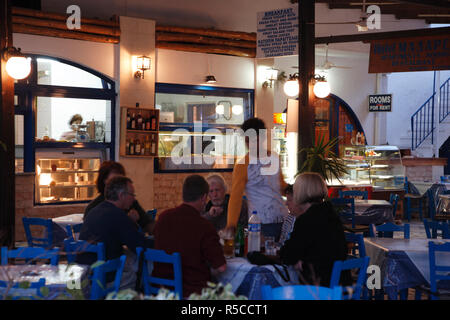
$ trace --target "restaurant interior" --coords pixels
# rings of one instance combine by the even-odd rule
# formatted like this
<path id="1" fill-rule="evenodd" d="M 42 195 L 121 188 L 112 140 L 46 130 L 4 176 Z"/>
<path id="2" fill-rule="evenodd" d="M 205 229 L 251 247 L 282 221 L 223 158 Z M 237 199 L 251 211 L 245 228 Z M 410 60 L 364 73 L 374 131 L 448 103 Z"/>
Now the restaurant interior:
<path id="1" fill-rule="evenodd" d="M 346 237 L 349 258 L 334 267 L 330 286 L 315 285 L 313 297 L 302 291 L 295 266 L 250 262 L 240 248 L 227 257 L 227 270 L 216 278 L 233 299 L 266 300 L 398 300 L 447 299 L 450 264 L 450 87 L 450 2 L 443 0 L 381 0 L 377 1 L 323 0 L 220 1 L 216 0 L 165 1 L 119 0 L 78 1 L 54 0 L 20 1 L 0 0 L 1 98 L 0 109 L 0 238 L 2 243 L 0 283 L 1 299 L 8 299 L 19 283 L 27 280 L 36 294 L 24 293 L 34 299 L 58 299 L 69 290 L 71 299 L 120 299 L 121 279 L 127 278 L 125 254 L 97 268 L 74 263 L 75 251 L 93 251 L 102 262 L 105 258 L 102 246 L 87 244 L 78 239 L 86 207 L 100 195 L 98 188 L 99 171 L 104 161 L 119 161 L 133 183 L 135 199 L 157 224 L 160 214 L 183 203 L 183 182 L 194 173 L 205 178 L 220 174 L 229 190 L 236 185 L 234 171 L 238 159 L 248 152 L 237 132 L 245 121 L 255 117 L 263 120 L 268 131 L 267 148 L 280 156 L 279 169 L 285 184 L 295 185 L 300 174 L 314 169 L 304 169 L 313 156 L 344 169 L 324 169 L 327 196 L 340 216 Z M 142 271 L 143 294 L 133 293 L 134 300 L 160 294 L 160 299 L 174 299 L 172 294 L 148 287 L 151 271 Z M 353 286 L 348 292 L 339 283 L 339 273 L 352 268 Z M 173 282 L 161 283 L 183 298 L 180 275 L 176 271 Z M 134 252 L 144 257 L 144 268 L 169 252 L 155 253 Z M 107 289 L 97 285 L 109 271 L 116 271 L 114 286 Z M 35 248 L 41 257 L 51 262 L 37 265 L 29 261 L 37 256 L 19 256 Z M 21 70 L 11 68 L 13 58 L 26 61 Z M 262 235 L 261 250 L 268 252 L 269 240 Z M 183 258 L 174 259 L 174 268 L 183 266 Z M 18 258 L 26 258 L 25 263 L 13 261 Z M 90 284 L 80 289 L 84 279 Z M 42 287 L 50 288 L 43 296 Z"/>

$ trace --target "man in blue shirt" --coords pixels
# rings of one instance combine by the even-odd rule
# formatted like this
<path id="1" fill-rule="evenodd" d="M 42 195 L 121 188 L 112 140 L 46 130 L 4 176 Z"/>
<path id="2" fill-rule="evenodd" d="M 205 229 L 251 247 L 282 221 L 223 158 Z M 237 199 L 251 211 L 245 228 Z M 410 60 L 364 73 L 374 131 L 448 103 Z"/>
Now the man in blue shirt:
<path id="1" fill-rule="evenodd" d="M 105 247 L 106 260 L 117 258 L 126 253 L 123 246 L 126 246 L 131 252 L 136 253 L 136 247 L 153 247 L 153 241 L 146 238 L 143 233 L 138 231 L 134 223 L 127 215 L 128 210 L 135 200 L 134 188 L 131 179 L 123 176 L 116 176 L 107 183 L 105 190 L 105 200 L 90 211 L 83 224 L 80 234 L 79 239 L 96 243 L 101 241 Z M 76 261 L 81 264 L 92 264 L 97 260 L 95 254 L 91 253 L 83 253 L 78 256 Z"/>

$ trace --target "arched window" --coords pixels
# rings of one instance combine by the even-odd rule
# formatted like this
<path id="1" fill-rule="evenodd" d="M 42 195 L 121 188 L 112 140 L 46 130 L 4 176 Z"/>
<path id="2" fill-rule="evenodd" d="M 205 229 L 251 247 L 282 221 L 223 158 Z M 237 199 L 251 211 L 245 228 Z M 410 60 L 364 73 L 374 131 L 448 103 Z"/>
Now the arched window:
<path id="1" fill-rule="evenodd" d="M 113 160 L 114 156 L 115 128 L 115 104 L 116 94 L 114 81 L 100 73 L 76 63 L 63 59 L 39 55 L 29 55 L 32 59 L 32 70 L 29 77 L 15 82 L 15 100 L 16 172 L 33 172 L 35 168 L 35 151 L 41 148 L 62 148 L 69 149 L 73 148 L 104 149 L 107 157 Z M 81 124 L 77 128 L 76 133 L 86 131 L 87 122 L 95 121 L 95 133 L 91 132 L 91 136 L 78 137 L 67 133 L 74 132 L 70 124 L 71 118 L 78 113 L 83 119 Z"/>

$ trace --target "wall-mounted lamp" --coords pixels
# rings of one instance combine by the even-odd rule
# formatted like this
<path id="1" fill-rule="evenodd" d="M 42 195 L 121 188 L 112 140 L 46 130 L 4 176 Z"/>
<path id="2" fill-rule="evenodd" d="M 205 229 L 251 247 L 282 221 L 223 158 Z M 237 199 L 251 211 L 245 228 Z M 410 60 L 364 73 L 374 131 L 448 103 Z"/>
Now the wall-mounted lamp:
<path id="1" fill-rule="evenodd" d="M 216 78 L 212 75 L 207 75 L 205 78 L 205 82 L 208 83 L 215 83 L 217 82 Z"/>
<path id="2" fill-rule="evenodd" d="M 136 77 L 134 78 L 139 78 L 144 79 L 144 73 L 145 71 L 150 69 L 151 63 L 151 59 L 148 57 L 144 55 L 136 58 L 136 62 L 135 69 L 137 69 L 137 70 L 134 75 Z"/>
<path id="3" fill-rule="evenodd" d="M 278 72 L 280 70 L 272 68 L 268 68 L 267 70 L 266 68 L 265 79 L 266 79 L 263 83 L 263 88 L 267 88 L 268 87 L 272 88 L 273 84 L 273 82 L 277 80 Z"/>
<path id="4" fill-rule="evenodd" d="M 291 97 L 297 96 L 299 93 L 299 84 L 298 80 L 299 80 L 299 73 L 289 74 L 289 78 L 284 85 L 284 90 L 285 94 Z"/>
<path id="5" fill-rule="evenodd" d="M 314 75 L 314 80 L 317 82 L 315 82 L 313 90 L 315 95 L 319 98 L 323 98 L 327 97 L 330 93 L 331 89 L 329 84 L 326 79 L 325 76 L 318 75 Z"/>
<path id="6" fill-rule="evenodd" d="M 9 76 L 17 80 L 25 79 L 29 74 L 31 70 L 31 58 L 27 57 L 21 53 L 20 48 L 8 47 L 3 50 L 2 53 L 3 58 L 6 62 L 6 70 Z"/>

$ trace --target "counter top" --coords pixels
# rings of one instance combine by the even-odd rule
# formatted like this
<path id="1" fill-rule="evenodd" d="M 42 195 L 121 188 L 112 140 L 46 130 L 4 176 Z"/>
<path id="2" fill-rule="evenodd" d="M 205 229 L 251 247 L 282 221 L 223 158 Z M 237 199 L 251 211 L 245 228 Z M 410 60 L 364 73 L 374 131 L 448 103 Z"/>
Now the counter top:
<path id="1" fill-rule="evenodd" d="M 447 164 L 447 158 L 416 158 L 402 157 L 402 164 L 405 166 L 446 166 Z"/>

